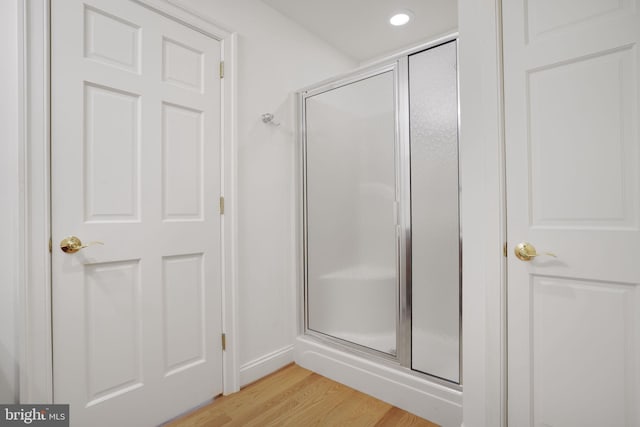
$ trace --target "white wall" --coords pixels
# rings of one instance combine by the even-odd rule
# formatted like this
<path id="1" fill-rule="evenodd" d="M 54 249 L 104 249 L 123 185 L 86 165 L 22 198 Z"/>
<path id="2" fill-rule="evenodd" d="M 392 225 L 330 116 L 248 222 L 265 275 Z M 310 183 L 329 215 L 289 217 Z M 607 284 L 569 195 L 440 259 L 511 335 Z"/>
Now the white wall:
<path id="1" fill-rule="evenodd" d="M 459 0 L 459 72 L 461 128 L 460 139 L 461 225 L 463 232 L 463 385 L 463 427 L 498 427 L 504 424 L 504 371 L 504 349 L 501 343 L 504 323 L 504 296 L 502 284 L 505 271 L 502 247 L 504 240 L 504 210 L 501 190 L 504 186 L 503 175 L 503 158 L 500 66 L 498 25 L 499 5 L 498 0 Z"/>
<path id="2" fill-rule="evenodd" d="M 245 384 L 292 360 L 292 346 L 296 331 L 296 284 L 295 199 L 296 163 L 294 109 L 291 93 L 300 88 L 354 68 L 356 63 L 259 0 L 172 0 L 174 4 L 199 13 L 220 26 L 238 33 L 238 217 L 239 347 L 241 371 L 241 383 Z M 260 115 L 272 111 L 281 125 L 276 127 L 263 124 Z"/>
<path id="3" fill-rule="evenodd" d="M 18 350 L 17 345 L 17 312 L 15 308 L 17 301 L 20 247 L 18 221 L 20 214 L 18 180 L 18 164 L 19 157 L 17 141 L 19 133 L 18 116 L 18 19 L 18 0 L 1 0 L 0 5 L 0 82 L 0 235 L 2 241 L 0 248 L 0 403 L 12 403 L 16 401 L 18 392 L 17 371 Z"/>

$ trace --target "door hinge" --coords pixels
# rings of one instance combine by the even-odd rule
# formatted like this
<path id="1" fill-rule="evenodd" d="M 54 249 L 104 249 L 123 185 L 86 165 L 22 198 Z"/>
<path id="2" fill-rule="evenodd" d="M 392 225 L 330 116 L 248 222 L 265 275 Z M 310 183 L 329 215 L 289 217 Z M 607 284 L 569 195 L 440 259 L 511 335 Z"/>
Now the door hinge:
<path id="1" fill-rule="evenodd" d="M 51 237 L 49 238 L 48 247 L 49 253 L 52 253 L 52 239 Z"/>
<path id="2" fill-rule="evenodd" d="M 223 215 L 225 210 L 225 202 L 224 197 L 221 196 L 219 200 L 219 211 L 221 215 Z"/>
<path id="3" fill-rule="evenodd" d="M 508 256 L 508 244 L 506 241 L 503 246 L 503 255 L 506 259 Z"/>
<path id="4" fill-rule="evenodd" d="M 221 79 L 224 78 L 224 61 L 220 61 L 219 68 L 219 75 Z"/>
<path id="5" fill-rule="evenodd" d="M 222 350 L 225 351 L 226 349 L 226 334 L 224 333 L 222 333 L 221 338 Z"/>

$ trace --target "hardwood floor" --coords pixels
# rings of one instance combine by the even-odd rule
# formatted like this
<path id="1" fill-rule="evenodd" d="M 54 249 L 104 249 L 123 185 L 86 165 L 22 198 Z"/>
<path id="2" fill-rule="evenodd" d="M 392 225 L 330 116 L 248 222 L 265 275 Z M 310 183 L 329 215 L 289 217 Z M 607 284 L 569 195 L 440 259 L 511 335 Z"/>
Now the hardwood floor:
<path id="1" fill-rule="evenodd" d="M 387 426 L 392 427 L 438 427 L 437 425 L 379 400 L 292 364 L 250 385 L 235 394 L 218 398 L 210 404 L 167 425 L 171 427 L 263 426 L 284 426 L 299 427 L 322 426 L 371 427 Z"/>

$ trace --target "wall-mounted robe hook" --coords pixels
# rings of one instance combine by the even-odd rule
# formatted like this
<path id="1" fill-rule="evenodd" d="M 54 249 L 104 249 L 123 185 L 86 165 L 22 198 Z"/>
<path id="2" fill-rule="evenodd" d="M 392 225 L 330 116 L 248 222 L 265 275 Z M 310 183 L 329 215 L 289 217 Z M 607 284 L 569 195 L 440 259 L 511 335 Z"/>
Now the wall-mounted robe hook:
<path id="1" fill-rule="evenodd" d="M 265 113 L 261 115 L 263 123 L 268 124 L 269 124 L 276 126 L 280 126 L 280 123 L 274 121 L 274 115 L 271 113 Z"/>

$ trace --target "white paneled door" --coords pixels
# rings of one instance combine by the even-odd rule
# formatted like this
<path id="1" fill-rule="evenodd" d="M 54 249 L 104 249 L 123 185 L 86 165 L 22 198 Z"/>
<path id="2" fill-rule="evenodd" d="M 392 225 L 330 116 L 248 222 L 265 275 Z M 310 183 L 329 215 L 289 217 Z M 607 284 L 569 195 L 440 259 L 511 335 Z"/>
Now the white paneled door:
<path id="1" fill-rule="evenodd" d="M 508 418 L 510 426 L 563 427 L 640 427 L 640 198 L 639 81 L 640 3 L 636 0 L 503 0 L 509 261 L 508 266 Z M 540 255 L 526 260 L 532 249 L 523 248 L 525 261 L 515 256 L 514 250 L 520 242 L 530 242 Z"/>
<path id="2" fill-rule="evenodd" d="M 218 75 L 221 43 L 129 0 L 52 0 L 52 174 L 54 397 L 56 403 L 70 403 L 72 426 L 155 426 L 222 393 L 221 304 L 221 247 L 218 199 L 220 192 L 220 151 L 221 81 Z M 76 235 L 87 247 L 74 252 L 74 242 L 68 243 L 66 253 L 61 248 L 61 240 Z"/>

